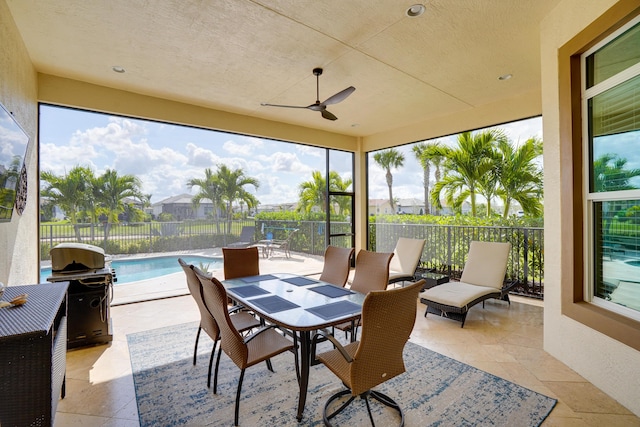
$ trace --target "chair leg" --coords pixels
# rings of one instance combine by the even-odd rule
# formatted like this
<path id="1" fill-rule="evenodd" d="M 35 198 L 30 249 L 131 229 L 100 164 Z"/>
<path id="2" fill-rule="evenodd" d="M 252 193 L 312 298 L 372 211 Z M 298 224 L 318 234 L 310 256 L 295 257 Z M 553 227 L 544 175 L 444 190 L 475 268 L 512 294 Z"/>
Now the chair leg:
<path id="1" fill-rule="evenodd" d="M 193 359 L 193 363 L 194 367 L 196 364 L 197 352 L 199 337 L 201 332 L 201 328 L 199 325 L 196 337 L 194 351 Z"/>
<path id="2" fill-rule="evenodd" d="M 242 369 L 240 374 L 237 391 L 235 406 L 235 412 L 234 425 L 238 427 L 239 413 L 239 407 L 241 391 L 242 384 L 245 371 L 245 369 Z"/>
<path id="3" fill-rule="evenodd" d="M 208 374 L 207 387 L 210 388 L 211 382 L 211 377 L 213 361 L 215 352 L 217 347 L 217 341 L 218 343 L 217 339 L 214 343 L 210 358 L 208 370 Z"/>
<path id="4" fill-rule="evenodd" d="M 266 359 L 266 364 L 269 371 L 274 372 L 272 364 L 270 359 Z"/>
<path id="5" fill-rule="evenodd" d="M 217 384 L 219 365 L 220 361 L 222 352 L 222 348 L 220 348 L 219 352 L 218 350 L 218 355 L 216 363 L 215 371 L 214 376 L 214 382 L 213 393 L 216 394 L 217 392 Z"/>

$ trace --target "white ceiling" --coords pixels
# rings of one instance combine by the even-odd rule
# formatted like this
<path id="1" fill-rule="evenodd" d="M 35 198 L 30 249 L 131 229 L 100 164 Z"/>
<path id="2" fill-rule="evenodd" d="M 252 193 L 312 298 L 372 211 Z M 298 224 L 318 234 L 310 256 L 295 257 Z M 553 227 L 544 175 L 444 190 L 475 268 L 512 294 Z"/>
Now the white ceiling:
<path id="1" fill-rule="evenodd" d="M 505 99 L 540 88 L 539 22 L 560 0 L 425 0 L 426 12 L 419 18 L 406 17 L 405 9 L 421 0 L 24 0 L 6 0 L 33 63 L 39 72 L 246 115 L 356 136 L 366 136 Z M 352 85 L 357 90 L 343 102 L 327 107 L 339 120 L 324 120 L 318 112 L 302 109 L 266 107 L 260 103 L 308 105 L 316 101 L 316 79 L 311 70 L 316 67 L 325 68 L 320 80 L 320 101 Z M 126 73 L 118 74 L 111 69 L 115 65 L 125 67 Z M 499 81 L 498 75 L 513 74 L 511 80 Z"/>

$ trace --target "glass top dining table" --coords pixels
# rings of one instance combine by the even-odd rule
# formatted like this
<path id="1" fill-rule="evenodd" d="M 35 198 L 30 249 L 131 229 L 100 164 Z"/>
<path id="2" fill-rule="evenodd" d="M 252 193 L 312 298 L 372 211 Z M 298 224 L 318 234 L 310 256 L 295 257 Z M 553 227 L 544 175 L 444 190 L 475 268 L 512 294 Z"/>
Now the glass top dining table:
<path id="1" fill-rule="evenodd" d="M 359 318 L 365 296 L 364 294 L 314 279 L 287 273 L 275 273 L 227 280 L 222 281 L 229 297 L 253 311 L 267 321 L 297 334 L 300 344 L 300 369 L 301 373 L 299 398 L 297 414 L 298 421 L 302 421 L 307 392 L 310 367 L 312 362 L 311 333 L 314 331 Z"/>

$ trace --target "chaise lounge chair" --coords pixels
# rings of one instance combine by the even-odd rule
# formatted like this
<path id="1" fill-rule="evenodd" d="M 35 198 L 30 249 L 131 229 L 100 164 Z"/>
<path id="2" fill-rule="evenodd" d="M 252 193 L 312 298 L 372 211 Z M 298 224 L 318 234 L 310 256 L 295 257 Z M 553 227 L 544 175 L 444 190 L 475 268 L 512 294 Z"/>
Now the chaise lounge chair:
<path id="1" fill-rule="evenodd" d="M 394 254 L 389 266 L 389 283 L 394 283 L 404 281 L 414 281 L 414 275 L 423 252 L 425 243 L 425 239 L 416 239 L 400 237 L 393 252 Z"/>
<path id="2" fill-rule="evenodd" d="M 468 311 L 471 307 L 490 298 L 502 299 L 510 303 L 508 295 L 509 290 L 513 288 L 517 282 L 513 281 L 504 285 L 504 281 L 511 244 L 509 243 L 472 241 L 462 275 L 459 282 L 448 282 L 428 289 L 421 294 L 420 301 L 426 305 L 425 318 L 429 312 L 463 322 L 460 327 L 464 326 Z"/>
<path id="3" fill-rule="evenodd" d="M 248 247 L 255 242 L 254 238 L 255 234 L 255 226 L 243 226 L 241 233 L 239 237 L 239 241 L 232 243 L 228 244 L 227 247 L 236 248 L 243 248 Z"/>

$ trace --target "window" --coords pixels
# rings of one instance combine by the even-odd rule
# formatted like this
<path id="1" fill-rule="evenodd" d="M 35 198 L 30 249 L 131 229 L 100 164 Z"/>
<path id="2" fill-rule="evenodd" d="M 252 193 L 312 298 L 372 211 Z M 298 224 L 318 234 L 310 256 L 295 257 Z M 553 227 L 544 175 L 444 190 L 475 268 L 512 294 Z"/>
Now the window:
<path id="1" fill-rule="evenodd" d="M 640 17 L 635 19 L 586 52 L 581 57 L 583 87 L 582 94 L 583 138 L 586 167 L 584 220 L 587 243 L 585 251 L 585 300 L 591 303 L 633 319 L 640 320 Z"/>

